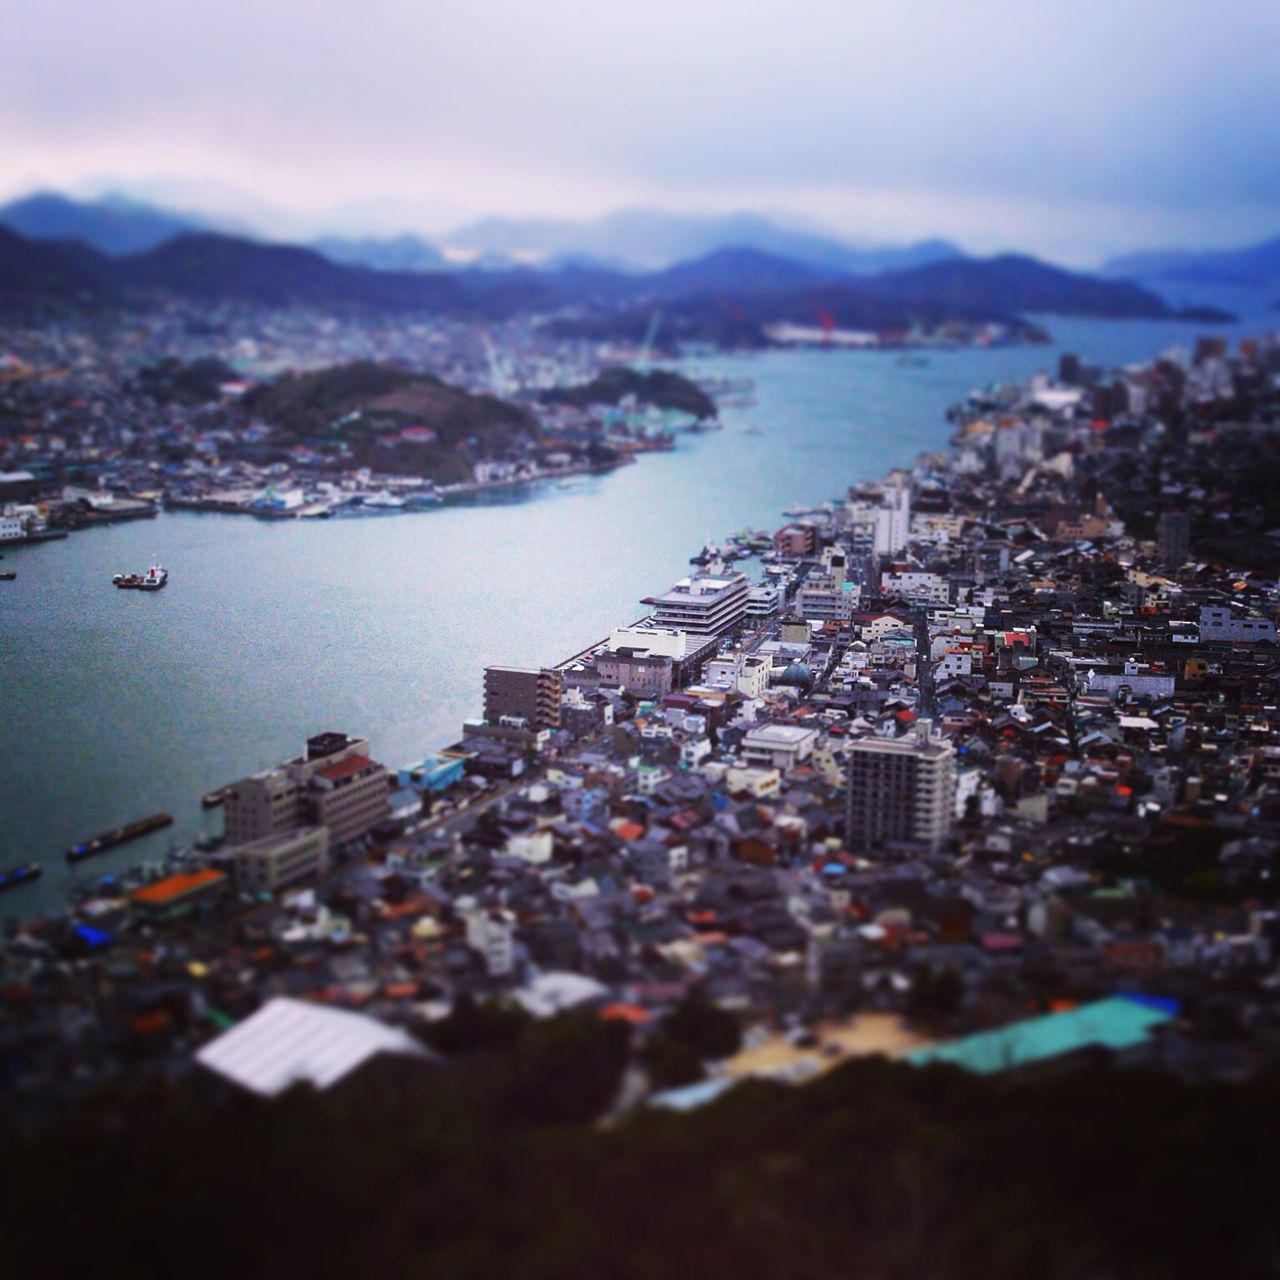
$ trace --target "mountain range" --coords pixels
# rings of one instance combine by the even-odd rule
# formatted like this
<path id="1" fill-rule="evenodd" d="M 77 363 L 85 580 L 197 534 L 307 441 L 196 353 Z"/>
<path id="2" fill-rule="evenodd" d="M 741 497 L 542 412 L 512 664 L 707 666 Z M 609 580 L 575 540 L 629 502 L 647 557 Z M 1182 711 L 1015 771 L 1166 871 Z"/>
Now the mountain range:
<path id="1" fill-rule="evenodd" d="M 182 233 L 142 252 L 113 256 L 74 240 L 32 240 L 0 226 L 0 309 L 26 311 L 145 304 L 163 297 L 425 312 L 492 321 L 517 314 L 558 314 L 564 331 L 603 337 L 640 337 L 661 308 L 664 343 L 696 339 L 730 345 L 759 344 L 766 324 L 782 319 L 882 330 L 957 320 L 1011 322 L 1028 313 L 1046 312 L 1115 317 L 1165 318 L 1175 314 L 1157 295 L 1125 281 L 1106 281 L 1013 255 L 989 259 L 953 258 L 867 277 L 746 247 L 725 248 L 657 272 L 635 273 L 577 264 L 551 269 L 400 271 L 339 264 L 308 247 L 272 244 L 211 232 Z"/>
<path id="2" fill-rule="evenodd" d="M 390 237 L 325 236 L 310 245 L 335 262 L 393 271 L 438 271 L 449 267 L 480 266 L 498 270 L 534 265 L 554 270 L 574 266 L 647 273 L 703 256 L 727 246 L 747 248 L 844 273 L 867 274 L 961 256 L 960 248 L 940 238 L 902 247 L 859 248 L 829 236 L 790 228 L 754 214 L 743 213 L 721 217 L 697 217 L 633 208 L 588 221 L 490 218 L 441 236 L 438 245 L 410 232 Z M 112 194 L 89 202 L 43 191 L 0 206 L 0 223 L 34 240 L 77 239 L 113 257 L 146 251 L 177 235 L 197 231 L 221 231 L 259 239 L 246 228 L 199 215 L 173 211 Z"/>

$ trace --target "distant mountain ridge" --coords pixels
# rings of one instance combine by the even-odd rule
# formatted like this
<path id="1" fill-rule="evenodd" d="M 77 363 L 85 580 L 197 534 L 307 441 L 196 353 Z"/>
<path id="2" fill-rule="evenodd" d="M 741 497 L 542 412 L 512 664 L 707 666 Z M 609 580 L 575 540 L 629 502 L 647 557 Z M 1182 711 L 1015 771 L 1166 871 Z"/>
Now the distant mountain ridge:
<path id="1" fill-rule="evenodd" d="M 1196 250 L 1176 249 L 1126 254 L 1107 261 L 1100 270 L 1104 276 L 1144 280 L 1166 279 L 1189 284 L 1225 285 L 1246 287 L 1280 285 L 1280 236 L 1253 245 L 1229 250 Z"/>
<path id="2" fill-rule="evenodd" d="M 480 253 L 541 255 L 549 259 L 572 254 L 605 263 L 624 263 L 650 270 L 661 269 L 729 247 L 745 248 L 853 274 L 869 274 L 963 255 L 962 250 L 946 240 L 933 239 L 902 247 L 860 248 L 831 236 L 787 227 L 755 214 L 741 213 L 718 217 L 696 217 L 649 209 L 624 209 L 590 221 L 489 217 L 459 229 L 442 238 L 449 246 Z"/>
<path id="3" fill-rule="evenodd" d="M 192 215 L 181 214 L 116 195 L 108 195 L 94 201 L 79 201 L 53 192 L 38 192 L 0 206 L 0 223 L 26 237 L 35 240 L 77 240 L 108 255 L 119 256 L 148 250 L 180 234 L 207 229 L 212 225 L 208 220 Z"/>
<path id="4" fill-rule="evenodd" d="M 697 338 L 733 345 L 759 345 L 768 322 L 786 318 L 885 330 L 955 320 L 1008 322 L 1030 311 L 1159 319 L 1176 314 L 1156 295 L 1127 281 L 1106 281 L 1014 255 L 984 260 L 955 259 L 868 277 L 820 267 L 745 248 L 721 250 L 667 270 L 637 275 L 574 266 L 558 271 L 384 271 L 336 264 L 311 248 L 263 243 L 209 232 L 182 234 L 146 251 L 114 258 L 76 242 L 34 241 L 0 227 L 0 307 L 10 310 L 144 305 L 162 297 L 250 301 L 272 306 L 358 307 L 389 312 L 421 311 L 489 321 L 520 314 L 578 313 L 582 336 L 641 336 L 658 306 L 664 310 L 663 341 Z"/>

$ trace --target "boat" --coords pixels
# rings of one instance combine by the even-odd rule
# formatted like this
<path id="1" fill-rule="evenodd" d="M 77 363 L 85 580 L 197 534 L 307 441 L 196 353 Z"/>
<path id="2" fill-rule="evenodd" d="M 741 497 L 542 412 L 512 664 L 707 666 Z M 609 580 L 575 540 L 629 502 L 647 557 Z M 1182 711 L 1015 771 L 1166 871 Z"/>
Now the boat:
<path id="1" fill-rule="evenodd" d="M 762 436 L 764 433 L 763 429 L 756 425 L 752 424 L 745 427 L 743 431 L 745 435 L 756 436 Z"/>
<path id="2" fill-rule="evenodd" d="M 142 579 L 141 575 L 131 573 L 127 574 L 118 573 L 113 576 L 112 581 L 115 586 L 120 589 L 136 589 L 141 586 Z"/>
<path id="3" fill-rule="evenodd" d="M 156 591 L 165 586 L 168 578 L 168 571 L 164 567 L 154 563 L 147 571 L 138 585 L 138 589 L 148 591 Z"/>
<path id="4" fill-rule="evenodd" d="M 708 541 L 698 554 L 690 558 L 690 563 L 696 566 L 703 566 L 720 557 L 720 550 Z"/>
<path id="5" fill-rule="evenodd" d="M 172 824 L 174 820 L 171 814 L 160 812 L 69 847 L 66 851 L 66 859 L 70 862 L 79 861 Z"/>
<path id="6" fill-rule="evenodd" d="M 364 495 L 362 505 L 366 508 L 396 510 L 403 508 L 405 504 L 405 499 L 391 494 L 388 489 Z"/>
<path id="7" fill-rule="evenodd" d="M 232 787 L 228 785 L 203 794 L 201 801 L 202 807 L 207 809 L 222 805 L 230 795 L 232 791 Z"/>
<path id="8" fill-rule="evenodd" d="M 42 868 L 34 863 L 26 862 L 0 871 L 0 893 L 39 879 L 42 874 Z"/>
<path id="9" fill-rule="evenodd" d="M 8 581 L 12 581 L 16 579 L 16 571 L 12 570 L 5 571 L 0 571 L 0 580 Z"/>

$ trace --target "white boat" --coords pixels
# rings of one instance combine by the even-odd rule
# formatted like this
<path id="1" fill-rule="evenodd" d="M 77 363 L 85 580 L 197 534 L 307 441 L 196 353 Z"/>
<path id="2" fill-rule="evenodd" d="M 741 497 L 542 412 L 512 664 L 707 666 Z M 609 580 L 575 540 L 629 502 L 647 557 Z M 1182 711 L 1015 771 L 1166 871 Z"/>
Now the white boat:
<path id="1" fill-rule="evenodd" d="M 137 585 L 137 589 L 147 591 L 159 590 L 166 585 L 168 577 L 168 570 L 158 564 L 153 564 L 142 577 L 141 581 Z"/>
<path id="2" fill-rule="evenodd" d="M 365 496 L 362 504 L 366 507 L 389 509 L 396 509 L 403 508 L 405 504 L 405 499 L 391 494 L 389 490 L 384 489 L 378 492 Z"/>

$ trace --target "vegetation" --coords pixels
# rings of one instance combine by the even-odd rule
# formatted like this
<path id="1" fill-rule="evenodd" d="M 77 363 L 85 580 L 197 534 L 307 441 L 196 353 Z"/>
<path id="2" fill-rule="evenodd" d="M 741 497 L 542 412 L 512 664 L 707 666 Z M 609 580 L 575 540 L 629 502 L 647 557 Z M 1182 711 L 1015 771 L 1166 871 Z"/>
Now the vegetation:
<path id="1" fill-rule="evenodd" d="M 443 483 L 470 478 L 475 460 L 500 457 L 537 436 L 534 418 L 523 409 L 490 396 L 473 395 L 430 375 L 372 362 L 357 362 L 300 375 L 291 374 L 248 392 L 242 401 L 247 412 L 282 430 L 289 439 L 327 451 L 341 450 L 344 467 L 366 466 L 383 473 L 423 475 Z M 405 428 L 426 428 L 435 438 L 426 440 L 401 437 Z"/>
<path id="2" fill-rule="evenodd" d="M 641 372 L 622 366 L 604 370 L 589 382 L 572 387 L 549 390 L 541 396 L 545 403 L 568 404 L 583 408 L 593 405 L 618 405 L 626 396 L 634 396 L 638 403 L 688 413 L 698 419 L 715 418 L 717 410 L 714 400 L 689 379 L 679 374 L 664 370 Z"/>
<path id="3" fill-rule="evenodd" d="M 539 1280 L 609 1277 L 865 1277 L 869 1280 L 1156 1278 L 1269 1275 L 1280 1243 L 1273 1207 L 1278 1177 L 1258 1156 L 1280 1139 L 1280 1077 L 1266 1076 L 1242 1085 L 1188 1084 L 1166 1074 L 1095 1070 L 1013 1086 L 948 1068 L 914 1069 L 873 1059 L 850 1062 L 804 1088 L 747 1083 L 693 1114 L 643 1111 L 605 1130 L 585 1123 L 606 1108 L 625 1065 L 626 1026 L 576 1014 L 521 1026 L 505 1048 L 474 1048 L 449 1067 L 426 1068 L 403 1059 L 382 1059 L 322 1096 L 301 1088 L 270 1103 L 237 1095 L 217 1102 L 192 1085 L 99 1097 L 72 1110 L 62 1128 L 7 1142 L 0 1210 L 7 1274 L 147 1277 L 180 1271 L 191 1278 L 382 1275 L 457 1280 L 507 1274 Z"/>

